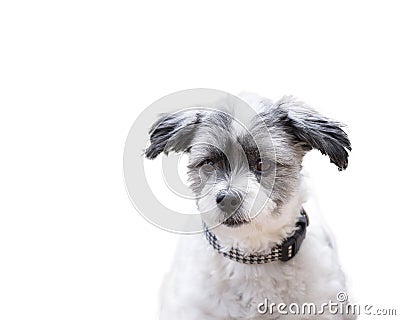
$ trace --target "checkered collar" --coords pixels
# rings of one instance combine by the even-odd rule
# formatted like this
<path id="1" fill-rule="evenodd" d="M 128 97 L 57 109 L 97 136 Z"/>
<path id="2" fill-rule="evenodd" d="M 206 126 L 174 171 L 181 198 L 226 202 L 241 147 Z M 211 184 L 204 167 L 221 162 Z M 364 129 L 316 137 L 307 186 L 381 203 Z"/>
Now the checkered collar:
<path id="1" fill-rule="evenodd" d="M 204 227 L 205 236 L 212 247 L 224 256 L 234 261 L 246 264 L 262 264 L 277 261 L 289 261 L 297 254 L 306 235 L 306 229 L 309 224 L 309 219 L 303 207 L 301 210 L 301 215 L 296 224 L 297 229 L 293 235 L 283 241 L 283 243 L 272 248 L 270 252 L 266 253 L 253 253 L 245 252 L 238 248 L 233 248 L 226 252 L 221 250 L 222 248 L 216 236 L 205 226 Z"/>

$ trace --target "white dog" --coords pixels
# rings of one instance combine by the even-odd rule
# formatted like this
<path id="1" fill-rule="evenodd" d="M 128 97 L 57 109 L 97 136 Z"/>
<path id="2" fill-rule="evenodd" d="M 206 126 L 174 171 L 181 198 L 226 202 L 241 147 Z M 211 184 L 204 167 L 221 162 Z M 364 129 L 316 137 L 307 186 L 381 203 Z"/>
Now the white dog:
<path id="1" fill-rule="evenodd" d="M 246 119 L 237 120 L 235 107 L 217 105 L 212 108 L 188 109 L 162 116 L 150 129 L 150 144 L 145 153 L 147 158 L 152 159 L 164 152 L 188 152 L 189 158 L 188 175 L 204 225 L 204 233 L 183 237 L 172 269 L 163 285 L 160 319 L 174 320 L 209 319 L 354 319 L 343 311 L 346 304 L 345 298 L 338 301 L 338 293 L 346 291 L 344 276 L 339 265 L 332 239 L 318 218 L 318 212 L 309 211 L 305 203 L 305 184 L 301 173 L 303 157 L 308 150 L 317 149 L 327 156 L 341 171 L 348 165 L 348 153 L 351 149 L 349 139 L 339 123 L 328 119 L 291 97 L 285 97 L 275 103 L 248 93 L 240 98 L 251 106 L 255 113 Z M 328 302 L 342 302 L 339 312 L 329 312 Z M 311 222 L 308 227 L 308 214 Z"/>

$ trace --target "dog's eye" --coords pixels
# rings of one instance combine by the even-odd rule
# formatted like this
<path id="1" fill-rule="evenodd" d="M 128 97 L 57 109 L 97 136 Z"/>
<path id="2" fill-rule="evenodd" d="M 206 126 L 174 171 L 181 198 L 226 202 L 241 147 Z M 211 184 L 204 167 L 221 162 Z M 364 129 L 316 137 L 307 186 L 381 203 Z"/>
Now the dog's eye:
<path id="1" fill-rule="evenodd" d="M 206 159 L 202 161 L 199 165 L 199 167 L 207 165 L 208 166 L 212 166 L 214 165 L 214 161 L 211 159 Z"/>
<path id="2" fill-rule="evenodd" d="M 256 166 L 256 170 L 259 172 L 268 172 L 271 167 L 271 163 L 267 160 L 258 159 L 257 162 Z"/>
<path id="3" fill-rule="evenodd" d="M 213 171 L 216 163 L 214 160 L 210 159 L 206 159 L 199 163 L 197 167 L 206 172 Z"/>

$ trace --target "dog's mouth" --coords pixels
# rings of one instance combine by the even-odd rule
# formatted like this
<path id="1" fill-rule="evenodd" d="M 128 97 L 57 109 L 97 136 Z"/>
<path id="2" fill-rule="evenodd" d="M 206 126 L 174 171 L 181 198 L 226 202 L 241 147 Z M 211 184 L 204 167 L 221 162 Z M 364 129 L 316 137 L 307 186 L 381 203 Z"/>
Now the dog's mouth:
<path id="1" fill-rule="evenodd" d="M 238 214 L 234 213 L 234 214 L 225 219 L 222 223 L 224 225 L 233 228 L 237 227 L 250 223 L 250 220 L 245 218 L 242 216 Z"/>

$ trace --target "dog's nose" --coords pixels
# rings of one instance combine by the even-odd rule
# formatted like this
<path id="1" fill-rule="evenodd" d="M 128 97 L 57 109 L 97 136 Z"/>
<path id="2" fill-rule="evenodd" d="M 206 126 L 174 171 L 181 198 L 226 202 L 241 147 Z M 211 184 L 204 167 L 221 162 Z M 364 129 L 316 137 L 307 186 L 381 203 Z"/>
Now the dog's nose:
<path id="1" fill-rule="evenodd" d="M 217 196 L 216 199 L 217 204 L 220 209 L 225 212 L 230 213 L 236 210 L 239 206 L 241 201 L 240 197 L 237 193 L 229 191 L 220 191 Z"/>

